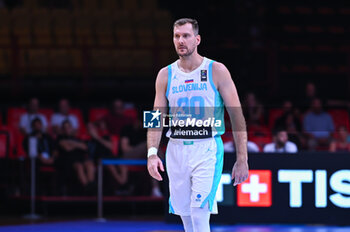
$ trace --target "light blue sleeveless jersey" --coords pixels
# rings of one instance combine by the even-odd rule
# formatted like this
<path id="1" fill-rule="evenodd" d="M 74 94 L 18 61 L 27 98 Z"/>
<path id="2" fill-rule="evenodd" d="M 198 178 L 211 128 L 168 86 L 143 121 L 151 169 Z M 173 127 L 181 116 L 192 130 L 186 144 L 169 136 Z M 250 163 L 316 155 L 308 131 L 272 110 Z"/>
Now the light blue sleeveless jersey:
<path id="1" fill-rule="evenodd" d="M 221 96 L 214 84 L 212 76 L 212 66 L 214 61 L 204 57 L 202 64 L 194 70 L 188 73 L 182 72 L 178 66 L 178 60 L 168 66 L 168 81 L 166 95 L 169 106 L 169 114 L 171 117 L 168 124 L 172 124 L 167 133 L 168 137 L 176 139 L 197 139 L 208 138 L 218 136 L 223 134 L 225 130 L 224 125 L 224 104 Z M 184 120 L 185 126 L 180 125 L 179 120 Z"/>

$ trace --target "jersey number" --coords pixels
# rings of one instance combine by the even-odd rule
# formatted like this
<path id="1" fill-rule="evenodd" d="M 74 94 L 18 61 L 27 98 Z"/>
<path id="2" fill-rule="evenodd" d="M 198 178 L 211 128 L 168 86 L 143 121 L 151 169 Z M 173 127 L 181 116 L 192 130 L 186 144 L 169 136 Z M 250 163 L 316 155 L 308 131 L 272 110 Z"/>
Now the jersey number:
<path id="1" fill-rule="evenodd" d="M 186 115 L 190 115 L 193 118 L 203 118 L 204 116 L 204 98 L 200 96 L 194 96 L 190 98 L 186 97 L 183 97 L 179 98 L 177 102 L 178 106 L 182 111 L 183 112 L 178 111 L 177 113 L 181 114 L 185 114 L 185 115 L 184 117 L 178 117 L 181 119 L 185 119 L 189 117 Z"/>

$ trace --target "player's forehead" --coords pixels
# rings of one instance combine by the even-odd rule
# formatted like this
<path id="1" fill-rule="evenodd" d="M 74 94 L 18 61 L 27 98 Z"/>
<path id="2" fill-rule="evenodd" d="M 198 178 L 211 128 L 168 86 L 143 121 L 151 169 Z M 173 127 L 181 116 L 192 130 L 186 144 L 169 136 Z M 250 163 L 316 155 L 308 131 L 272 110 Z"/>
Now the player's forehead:
<path id="1" fill-rule="evenodd" d="M 174 34 L 194 34 L 193 27 L 191 23 L 187 23 L 183 25 L 175 25 L 174 28 Z"/>

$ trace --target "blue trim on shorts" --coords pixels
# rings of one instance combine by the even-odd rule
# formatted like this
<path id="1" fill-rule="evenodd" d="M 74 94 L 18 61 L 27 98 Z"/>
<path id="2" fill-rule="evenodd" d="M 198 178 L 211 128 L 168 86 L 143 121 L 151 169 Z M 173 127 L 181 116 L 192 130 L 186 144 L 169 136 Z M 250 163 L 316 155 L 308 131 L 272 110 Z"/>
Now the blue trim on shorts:
<path id="1" fill-rule="evenodd" d="M 210 192 L 206 198 L 202 203 L 200 207 L 203 209 L 207 202 L 208 202 L 210 212 L 211 211 L 212 211 L 215 198 L 218 186 L 221 178 L 223 167 L 223 161 L 224 149 L 222 140 L 220 136 L 215 136 L 214 138 L 217 146 L 216 159 L 215 169 L 214 174 L 212 187 Z"/>
<path id="2" fill-rule="evenodd" d="M 174 214 L 175 214 L 175 212 L 172 206 L 171 201 L 169 196 L 169 213 Z"/>
<path id="3" fill-rule="evenodd" d="M 168 80 L 166 93 L 166 97 L 168 98 L 170 87 L 171 82 L 172 72 L 171 65 L 168 65 Z"/>

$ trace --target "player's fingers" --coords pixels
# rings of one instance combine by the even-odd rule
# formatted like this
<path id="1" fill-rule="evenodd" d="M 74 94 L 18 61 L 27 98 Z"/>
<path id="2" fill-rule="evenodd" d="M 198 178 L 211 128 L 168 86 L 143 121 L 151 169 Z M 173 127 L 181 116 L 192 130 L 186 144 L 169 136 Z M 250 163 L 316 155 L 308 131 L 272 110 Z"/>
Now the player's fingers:
<path id="1" fill-rule="evenodd" d="M 239 176 L 237 175 L 235 175 L 234 180 L 234 185 L 235 187 L 238 183 L 239 185 Z"/>
<path id="2" fill-rule="evenodd" d="M 242 178 L 241 174 L 237 174 L 235 179 L 237 180 L 235 182 L 237 186 L 239 184 L 242 183 Z"/>
<path id="3" fill-rule="evenodd" d="M 161 160 L 159 160 L 159 166 L 161 171 L 164 172 L 164 168 L 163 164 Z"/>
<path id="4" fill-rule="evenodd" d="M 248 179 L 248 175 L 246 174 L 244 177 L 244 178 L 243 182 L 247 180 Z"/>
<path id="5" fill-rule="evenodd" d="M 163 180 L 162 179 L 162 178 L 159 172 L 158 171 L 158 167 L 156 165 L 153 167 L 154 177 L 154 178 L 158 180 L 159 181 Z"/>
<path id="6" fill-rule="evenodd" d="M 233 180 L 235 177 L 235 169 L 233 167 L 231 179 Z"/>
<path id="7" fill-rule="evenodd" d="M 148 171 L 150 175 L 154 178 L 154 174 L 152 168 L 150 167 L 148 167 Z"/>

